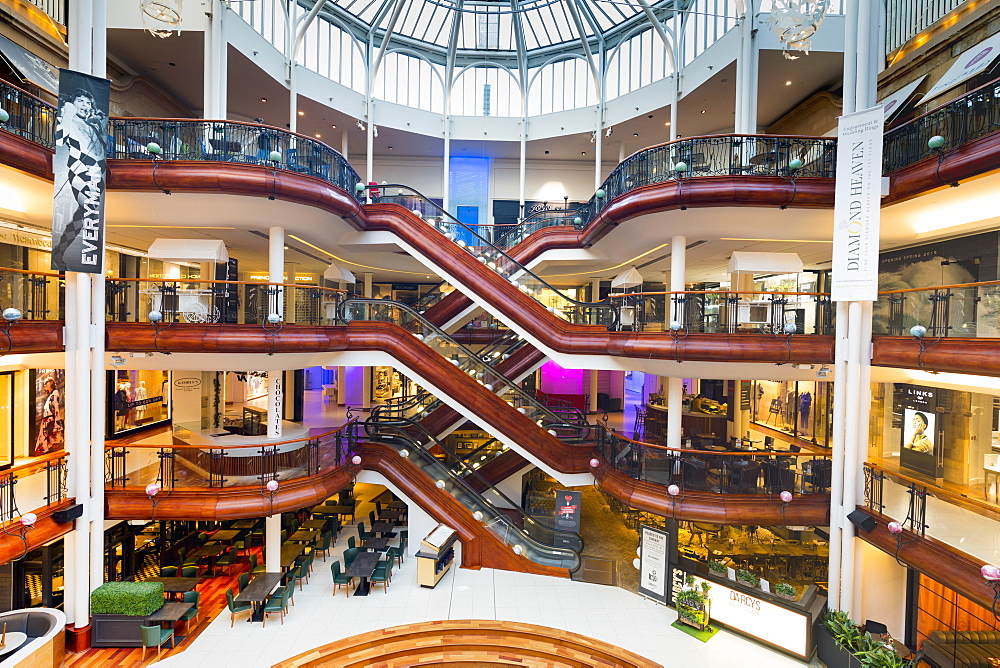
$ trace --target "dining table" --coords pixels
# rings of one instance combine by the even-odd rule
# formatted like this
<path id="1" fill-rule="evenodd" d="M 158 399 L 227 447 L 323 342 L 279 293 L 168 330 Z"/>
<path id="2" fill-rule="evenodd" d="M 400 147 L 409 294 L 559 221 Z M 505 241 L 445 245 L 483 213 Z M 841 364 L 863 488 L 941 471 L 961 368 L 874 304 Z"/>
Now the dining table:
<path id="1" fill-rule="evenodd" d="M 188 555 L 188 559 L 209 559 L 210 563 L 209 567 L 205 574 L 208 577 L 212 577 L 216 574 L 214 572 L 216 559 L 227 550 L 227 546 L 219 544 L 207 544 Z"/>
<path id="2" fill-rule="evenodd" d="M 313 529 L 308 529 L 302 528 L 297 531 L 288 538 L 288 542 L 301 543 L 308 543 L 314 541 L 318 531 Z"/>
<path id="3" fill-rule="evenodd" d="M 395 523 L 399 522 L 403 514 L 402 510 L 392 509 L 385 509 L 379 514 L 379 519 L 385 521 Z"/>
<path id="4" fill-rule="evenodd" d="M 317 519 L 313 520 L 308 520 L 302 523 L 301 528 L 306 529 L 321 531 L 326 528 L 328 524 L 328 520 L 322 519 Z"/>
<path id="5" fill-rule="evenodd" d="M 257 575 L 250 582 L 235 598 L 235 602 L 251 603 L 254 609 L 247 621 L 264 621 L 263 605 L 281 582 L 284 576 L 280 573 L 265 572 Z"/>
<path id="6" fill-rule="evenodd" d="M 282 572 L 286 572 L 292 568 L 296 559 L 303 553 L 305 546 L 300 543 L 288 542 L 282 545 L 280 553 L 280 565 Z"/>
<path id="7" fill-rule="evenodd" d="M 390 538 L 386 537 L 374 537 L 366 540 L 361 543 L 360 547 L 365 550 L 379 552 L 386 550 L 389 546 Z"/>
<path id="8" fill-rule="evenodd" d="M 381 522 L 374 522 L 371 526 L 370 531 L 376 534 L 380 534 L 384 536 L 391 537 L 396 524 L 389 522 Z"/>
<path id="9" fill-rule="evenodd" d="M 376 552 L 359 552 L 356 556 L 353 562 L 345 571 L 346 576 L 353 578 L 358 577 L 360 581 L 354 592 L 354 596 L 367 596 L 370 591 L 370 583 L 369 578 L 373 575 L 381 556 Z"/>
<path id="10" fill-rule="evenodd" d="M 407 506 L 405 502 L 396 500 L 392 500 L 387 504 L 387 508 L 397 510 L 406 510 Z"/>
<path id="11" fill-rule="evenodd" d="M 147 625 L 151 625 L 165 623 L 170 623 L 172 628 L 176 628 L 176 622 L 189 612 L 194 605 L 187 602 L 175 602 L 166 603 L 146 619 Z M 175 632 L 175 640 L 177 639 Z"/>
<path id="12" fill-rule="evenodd" d="M 146 582 L 158 582 L 163 584 L 163 590 L 165 594 L 182 594 L 189 591 L 193 591 L 201 580 L 199 577 L 190 578 L 180 577 L 151 577 L 144 580 Z"/>
<path id="13" fill-rule="evenodd" d="M 224 530 L 220 530 L 211 535 L 211 540 L 226 543 L 230 543 L 237 539 L 242 534 L 242 530 L 236 529 L 228 529 Z"/>
<path id="14" fill-rule="evenodd" d="M 259 520 L 249 519 L 245 519 L 243 520 L 239 520 L 233 523 L 231 526 L 233 529 L 246 530 L 250 530 L 254 528 Z"/>

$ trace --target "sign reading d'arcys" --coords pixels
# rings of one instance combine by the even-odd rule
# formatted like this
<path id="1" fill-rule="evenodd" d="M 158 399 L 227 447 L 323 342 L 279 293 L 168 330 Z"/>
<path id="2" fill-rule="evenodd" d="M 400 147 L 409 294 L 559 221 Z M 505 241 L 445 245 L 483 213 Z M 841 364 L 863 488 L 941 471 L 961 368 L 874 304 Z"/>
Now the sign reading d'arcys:
<path id="1" fill-rule="evenodd" d="M 873 301 L 877 298 L 882 164 L 882 140 L 884 113 L 882 105 L 839 117 L 838 131 L 831 294 L 833 301 Z"/>
<path id="2" fill-rule="evenodd" d="M 106 154 L 110 81 L 74 71 L 60 69 L 58 112 L 56 123 L 54 170 L 54 201 L 51 266 L 53 270 L 93 273 L 103 273 L 104 249 L 104 207 L 106 179 Z"/>

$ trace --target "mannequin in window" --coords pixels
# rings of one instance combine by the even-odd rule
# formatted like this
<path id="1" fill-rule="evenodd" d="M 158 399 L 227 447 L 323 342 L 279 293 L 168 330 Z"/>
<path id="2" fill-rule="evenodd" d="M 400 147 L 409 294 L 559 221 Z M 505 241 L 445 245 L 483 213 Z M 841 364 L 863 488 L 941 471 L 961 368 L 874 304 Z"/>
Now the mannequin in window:
<path id="1" fill-rule="evenodd" d="M 115 432 L 124 431 L 127 422 L 129 398 L 126 383 L 121 382 L 117 384 L 117 389 L 113 397 L 113 404 L 115 419 Z"/>
<path id="2" fill-rule="evenodd" d="M 144 381 L 139 381 L 139 384 L 134 393 L 133 401 L 138 402 L 142 401 L 148 398 L 148 392 Z M 135 423 L 138 424 L 143 421 L 146 410 L 145 404 L 140 404 L 135 407 L 134 415 Z"/>
<path id="3" fill-rule="evenodd" d="M 809 420 L 812 401 L 813 399 L 809 391 L 802 393 L 799 398 L 800 433 L 805 433 L 809 431 Z"/>

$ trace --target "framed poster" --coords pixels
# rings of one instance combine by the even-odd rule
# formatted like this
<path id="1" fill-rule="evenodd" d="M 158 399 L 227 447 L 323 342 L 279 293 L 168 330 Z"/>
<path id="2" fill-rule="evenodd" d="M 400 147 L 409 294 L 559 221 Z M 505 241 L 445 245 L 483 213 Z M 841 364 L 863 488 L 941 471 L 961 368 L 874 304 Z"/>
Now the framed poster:
<path id="1" fill-rule="evenodd" d="M 65 385 L 65 369 L 36 369 L 32 371 L 30 385 L 32 393 L 31 414 L 29 437 L 31 445 L 31 454 L 36 456 L 63 449 L 65 445 L 65 416 L 64 407 Z"/>
<path id="2" fill-rule="evenodd" d="M 640 578 L 638 590 L 639 594 L 664 604 L 667 603 L 668 586 L 670 579 L 668 560 L 668 554 L 670 542 L 668 533 L 658 528 L 642 525 L 640 533 Z"/>
<path id="3" fill-rule="evenodd" d="M 895 413 L 901 414 L 902 420 L 901 427 L 900 466 L 937 478 L 942 476 L 941 456 L 942 452 L 940 433 L 942 423 L 938 419 L 938 389 L 913 385 L 896 384 L 895 389 Z"/>

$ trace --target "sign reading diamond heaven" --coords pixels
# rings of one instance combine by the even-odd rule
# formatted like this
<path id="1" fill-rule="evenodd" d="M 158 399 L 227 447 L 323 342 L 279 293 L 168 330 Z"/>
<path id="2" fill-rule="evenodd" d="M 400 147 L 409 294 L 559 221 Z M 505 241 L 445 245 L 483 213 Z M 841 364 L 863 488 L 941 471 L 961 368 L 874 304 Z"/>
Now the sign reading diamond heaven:
<path id="1" fill-rule="evenodd" d="M 110 81 L 70 70 L 60 69 L 58 111 L 55 139 L 53 241 L 51 268 L 55 270 L 95 273 L 103 273 L 104 243 L 104 198 L 106 186 L 106 151 Z"/>
<path id="2" fill-rule="evenodd" d="M 839 117 L 838 131 L 831 296 L 834 301 L 874 301 L 877 297 L 882 158 L 882 137 L 884 121 L 883 106 L 879 106 Z"/>

